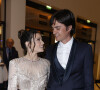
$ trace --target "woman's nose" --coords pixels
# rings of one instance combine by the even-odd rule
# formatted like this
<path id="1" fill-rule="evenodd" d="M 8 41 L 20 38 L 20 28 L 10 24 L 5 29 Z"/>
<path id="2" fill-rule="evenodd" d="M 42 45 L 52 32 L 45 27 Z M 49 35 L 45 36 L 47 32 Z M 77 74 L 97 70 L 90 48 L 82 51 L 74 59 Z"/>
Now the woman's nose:
<path id="1" fill-rule="evenodd" d="M 44 43 L 43 39 L 42 41 L 41 41 L 43 45 Z"/>

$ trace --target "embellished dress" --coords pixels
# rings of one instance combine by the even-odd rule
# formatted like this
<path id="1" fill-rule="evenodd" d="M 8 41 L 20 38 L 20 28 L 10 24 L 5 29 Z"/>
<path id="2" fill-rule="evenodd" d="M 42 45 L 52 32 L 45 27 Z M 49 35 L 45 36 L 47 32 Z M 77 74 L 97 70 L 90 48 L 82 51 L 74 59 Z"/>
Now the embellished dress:
<path id="1" fill-rule="evenodd" d="M 47 84 L 48 78 L 50 71 L 50 64 L 48 60 L 43 58 L 39 58 L 39 60 L 35 61 L 29 60 L 23 57 L 15 59 L 14 59 L 10 61 L 9 70 L 9 75 L 8 86 L 8 90 L 19 90 L 17 89 L 22 90 L 45 90 L 45 88 Z"/>

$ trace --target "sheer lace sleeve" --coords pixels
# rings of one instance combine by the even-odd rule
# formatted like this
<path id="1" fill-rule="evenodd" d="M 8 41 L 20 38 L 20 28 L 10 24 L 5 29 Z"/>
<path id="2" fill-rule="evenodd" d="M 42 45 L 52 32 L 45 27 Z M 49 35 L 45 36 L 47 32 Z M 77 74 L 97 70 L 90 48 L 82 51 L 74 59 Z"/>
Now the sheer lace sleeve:
<path id="1" fill-rule="evenodd" d="M 15 60 L 11 60 L 9 66 L 9 72 L 8 85 L 8 90 L 17 90 L 17 67 L 16 69 L 17 62 L 16 64 Z"/>

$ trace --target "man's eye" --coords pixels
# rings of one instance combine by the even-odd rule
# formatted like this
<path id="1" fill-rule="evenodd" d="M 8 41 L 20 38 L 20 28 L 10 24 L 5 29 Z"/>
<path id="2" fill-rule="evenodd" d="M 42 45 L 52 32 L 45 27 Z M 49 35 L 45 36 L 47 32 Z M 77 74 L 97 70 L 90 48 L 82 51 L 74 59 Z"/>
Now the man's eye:
<path id="1" fill-rule="evenodd" d="M 58 30 L 60 30 L 60 28 L 55 28 Z"/>

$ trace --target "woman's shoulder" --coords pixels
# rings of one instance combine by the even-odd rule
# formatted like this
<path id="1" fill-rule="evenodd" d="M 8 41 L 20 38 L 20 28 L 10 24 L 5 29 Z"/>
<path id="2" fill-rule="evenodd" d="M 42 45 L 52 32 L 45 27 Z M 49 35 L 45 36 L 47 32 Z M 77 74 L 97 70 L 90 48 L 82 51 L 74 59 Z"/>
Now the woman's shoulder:
<path id="1" fill-rule="evenodd" d="M 21 58 L 16 58 L 11 60 L 10 63 L 16 63 L 16 64 L 20 62 L 21 60 L 22 62 L 23 57 L 19 57 Z"/>
<path id="2" fill-rule="evenodd" d="M 40 58 L 43 62 L 49 65 L 50 65 L 50 64 L 49 60 L 44 58 Z"/>

